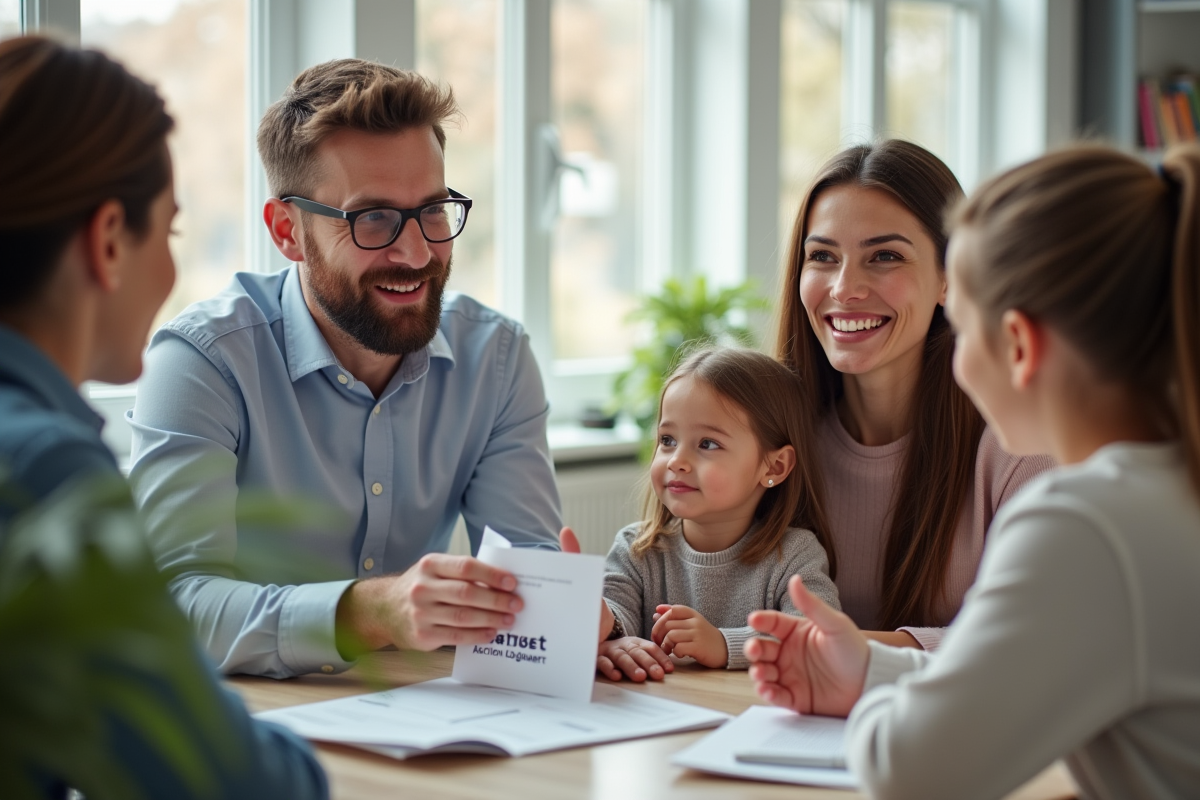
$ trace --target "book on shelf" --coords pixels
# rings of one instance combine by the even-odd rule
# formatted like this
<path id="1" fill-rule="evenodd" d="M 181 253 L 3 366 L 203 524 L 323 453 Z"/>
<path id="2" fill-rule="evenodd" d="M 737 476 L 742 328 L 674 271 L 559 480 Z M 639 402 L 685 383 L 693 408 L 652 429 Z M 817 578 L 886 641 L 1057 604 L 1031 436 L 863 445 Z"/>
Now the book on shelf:
<path id="1" fill-rule="evenodd" d="M 1197 89 L 1197 77 L 1189 74 L 1179 74 L 1165 78 L 1145 78 L 1138 82 L 1138 115 L 1140 123 L 1142 147 L 1155 150 L 1177 144 L 1200 141 L 1200 96 Z"/>

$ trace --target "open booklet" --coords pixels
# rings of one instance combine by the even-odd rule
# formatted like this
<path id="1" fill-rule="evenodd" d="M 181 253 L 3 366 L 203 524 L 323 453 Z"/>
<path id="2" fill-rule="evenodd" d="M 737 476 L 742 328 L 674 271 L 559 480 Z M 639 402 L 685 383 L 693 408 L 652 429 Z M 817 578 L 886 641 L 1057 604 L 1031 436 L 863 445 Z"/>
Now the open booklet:
<path id="1" fill-rule="evenodd" d="M 754 706 L 720 728 L 672 757 L 672 764 L 730 777 L 836 788 L 857 788 L 857 782 L 844 766 L 833 766 L 844 762 L 845 719 L 803 715 L 784 709 Z"/>
<path id="2" fill-rule="evenodd" d="M 654 735 L 714 727 L 729 718 L 726 714 L 595 683 L 596 644 L 603 578 L 602 557 L 515 548 L 503 537 L 487 527 L 479 553 L 480 560 L 514 573 L 525 605 L 512 626 L 487 645 L 459 645 L 452 677 L 398 688 L 389 691 L 269 711 L 256 716 L 283 724 L 308 739 L 356 745 L 398 758 L 433 752 L 482 752 L 515 756 Z"/>
<path id="3" fill-rule="evenodd" d="M 596 684 L 591 702 L 568 700 L 503 689 L 461 683 L 450 677 L 381 692 L 262 712 L 257 718 L 281 723 L 307 739 L 353 745 L 401 759 L 421 754 L 463 752 L 516 756 L 662 734 L 715 727 L 730 717 L 724 713 L 621 689 L 605 684 Z"/>

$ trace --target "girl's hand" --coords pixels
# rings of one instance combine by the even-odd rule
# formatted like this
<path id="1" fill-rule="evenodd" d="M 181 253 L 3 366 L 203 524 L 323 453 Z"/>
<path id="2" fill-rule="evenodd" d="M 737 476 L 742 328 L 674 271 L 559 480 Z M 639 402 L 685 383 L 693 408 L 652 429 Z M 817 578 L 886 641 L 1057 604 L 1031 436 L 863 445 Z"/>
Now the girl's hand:
<path id="1" fill-rule="evenodd" d="M 795 607 L 804 614 L 803 618 L 775 611 L 754 611 L 749 617 L 750 627 L 775 639 L 753 638 L 746 643 L 745 652 L 752 664 L 749 672 L 759 695 L 771 704 L 786 707 L 801 713 L 846 717 L 862 693 L 869 661 L 868 640 L 848 616 L 832 609 L 808 592 L 799 576 L 793 576 L 787 585 Z"/>
<path id="2" fill-rule="evenodd" d="M 655 622 L 650 636 L 667 654 L 679 657 L 691 657 L 704 666 L 712 668 L 725 667 L 728 663 L 728 650 L 724 635 L 695 610 L 684 605 L 658 605 L 656 609 Z"/>
<path id="3" fill-rule="evenodd" d="M 622 638 L 600 642 L 598 650 L 597 670 L 610 680 L 619 681 L 624 675 L 634 682 L 642 682 L 649 678 L 653 680 L 662 680 L 666 673 L 673 671 L 674 664 L 658 645 L 651 641 L 637 637 L 628 636 Z"/>

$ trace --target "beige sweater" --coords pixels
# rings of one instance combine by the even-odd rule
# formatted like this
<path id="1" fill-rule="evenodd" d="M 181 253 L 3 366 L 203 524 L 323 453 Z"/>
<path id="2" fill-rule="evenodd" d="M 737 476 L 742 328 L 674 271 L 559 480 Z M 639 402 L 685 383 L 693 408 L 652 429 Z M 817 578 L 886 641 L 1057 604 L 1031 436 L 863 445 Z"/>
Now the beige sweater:
<path id="1" fill-rule="evenodd" d="M 818 431 L 818 447 L 826 484 L 827 512 L 838 565 L 836 583 L 843 610 L 864 630 L 876 630 L 881 600 L 881 566 L 891 522 L 891 505 L 911 434 L 887 445 L 872 447 L 859 444 L 846 431 L 835 413 L 828 414 Z M 943 601 L 937 609 L 937 621 L 942 626 L 949 625 L 961 606 L 964 595 L 974 581 L 985 540 L 985 534 L 999 506 L 1036 475 L 1052 467 L 1052 460 L 1042 457 L 1018 458 L 1003 451 L 991 430 L 986 428 L 978 449 L 973 485 L 963 509 L 948 571 Z M 936 649 L 944 628 L 905 628 L 928 650 Z"/>
<path id="2" fill-rule="evenodd" d="M 1200 509 L 1178 445 L 1118 443 L 1106 446 L 1082 464 L 1061 468 L 1034 481 L 997 515 L 975 585 L 937 654 L 872 644 L 865 691 L 848 720 L 848 762 L 872 798 L 982 798 L 1003 796 L 1063 755 L 1084 797 L 1107 800 L 1200 797 L 1200 637 L 1196 636 L 1200 594 Z"/>

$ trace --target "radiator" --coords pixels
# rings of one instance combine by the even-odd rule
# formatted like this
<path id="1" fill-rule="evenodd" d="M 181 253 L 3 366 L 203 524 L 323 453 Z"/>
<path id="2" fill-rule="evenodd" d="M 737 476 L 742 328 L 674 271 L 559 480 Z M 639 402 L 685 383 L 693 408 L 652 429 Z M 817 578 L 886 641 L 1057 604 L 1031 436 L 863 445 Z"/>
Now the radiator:
<path id="1" fill-rule="evenodd" d="M 611 462 L 566 464 L 558 467 L 556 478 L 562 502 L 564 523 L 572 528 L 579 538 L 583 552 L 601 554 L 607 553 L 618 530 L 626 525 L 639 519 L 641 512 L 641 485 L 644 467 L 632 460 Z M 461 517 L 453 535 L 449 552 L 456 554 L 470 554 L 469 543 Z"/>

